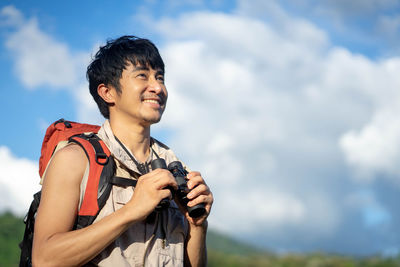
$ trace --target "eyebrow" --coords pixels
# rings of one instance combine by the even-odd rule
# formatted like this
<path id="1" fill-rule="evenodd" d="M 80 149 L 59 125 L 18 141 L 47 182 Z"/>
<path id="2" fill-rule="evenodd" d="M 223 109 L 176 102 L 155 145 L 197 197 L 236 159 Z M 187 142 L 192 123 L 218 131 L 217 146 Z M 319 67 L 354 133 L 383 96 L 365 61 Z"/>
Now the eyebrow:
<path id="1" fill-rule="evenodd" d="M 145 70 L 149 70 L 149 68 L 145 66 L 136 66 L 133 70 L 132 72 Z"/>
<path id="2" fill-rule="evenodd" d="M 160 69 L 158 70 L 157 70 L 155 75 L 157 76 L 158 75 L 163 75 L 164 77 L 165 73 L 165 72 Z"/>
<path id="3" fill-rule="evenodd" d="M 139 66 L 141 65 L 137 66 L 132 70 L 132 72 L 141 71 L 146 70 L 144 71 L 149 71 L 149 68 L 146 66 Z M 157 69 L 156 71 L 156 75 L 163 75 L 166 73 L 160 69 Z"/>

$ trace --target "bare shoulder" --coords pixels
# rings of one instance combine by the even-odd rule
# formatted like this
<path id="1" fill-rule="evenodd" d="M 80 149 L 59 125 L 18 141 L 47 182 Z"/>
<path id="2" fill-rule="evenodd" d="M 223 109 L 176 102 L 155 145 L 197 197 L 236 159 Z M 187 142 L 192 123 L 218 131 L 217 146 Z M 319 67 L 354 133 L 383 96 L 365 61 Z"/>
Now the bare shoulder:
<path id="1" fill-rule="evenodd" d="M 54 157 L 67 162 L 72 161 L 75 163 L 82 162 L 86 164 L 87 162 L 87 158 L 84 151 L 83 150 L 79 145 L 72 143 L 57 151 Z"/>
<path id="2" fill-rule="evenodd" d="M 66 182 L 80 182 L 80 181 L 88 163 L 88 160 L 85 153 L 82 148 L 78 145 L 74 144 L 70 144 L 56 152 L 48 166 L 48 170 L 44 179 L 44 184 L 48 180 L 61 179 L 65 180 L 66 176 L 68 176 Z"/>

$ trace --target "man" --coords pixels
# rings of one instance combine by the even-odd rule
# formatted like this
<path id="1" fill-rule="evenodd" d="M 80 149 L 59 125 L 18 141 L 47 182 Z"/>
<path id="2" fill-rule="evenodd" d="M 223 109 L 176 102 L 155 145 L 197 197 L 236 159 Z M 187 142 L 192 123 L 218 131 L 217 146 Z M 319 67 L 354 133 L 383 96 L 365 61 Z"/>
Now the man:
<path id="1" fill-rule="evenodd" d="M 90 91 L 106 120 L 98 134 L 110 150 L 115 159 L 117 168 L 116 175 L 137 180 L 136 188 L 113 186 L 109 198 L 93 224 L 78 230 L 73 230 L 74 224 L 85 186 L 85 174 L 87 177 L 88 160 L 83 150 L 77 145 L 71 144 L 56 152 L 47 169 L 43 184 L 41 201 L 36 219 L 33 247 L 33 266 L 80 266 L 85 264 L 103 266 L 178 266 L 206 266 L 206 246 L 207 218 L 213 202 L 213 196 L 200 174 L 192 171 L 187 175 L 189 192 L 189 206 L 205 203 L 206 214 L 198 218 L 191 218 L 185 209 L 172 200 L 169 208 L 155 212 L 156 207 L 164 198 L 172 198 L 171 192 L 167 187 L 177 188 L 177 184 L 170 171 L 162 169 L 150 170 L 149 163 L 158 157 L 164 158 L 167 163 L 178 160 L 170 149 L 156 140 L 150 137 L 150 128 L 152 124 L 159 122 L 166 106 L 167 92 L 164 82 L 164 64 L 156 47 L 150 41 L 130 36 L 124 36 L 115 40 L 111 40 L 97 52 L 87 71 Z"/>

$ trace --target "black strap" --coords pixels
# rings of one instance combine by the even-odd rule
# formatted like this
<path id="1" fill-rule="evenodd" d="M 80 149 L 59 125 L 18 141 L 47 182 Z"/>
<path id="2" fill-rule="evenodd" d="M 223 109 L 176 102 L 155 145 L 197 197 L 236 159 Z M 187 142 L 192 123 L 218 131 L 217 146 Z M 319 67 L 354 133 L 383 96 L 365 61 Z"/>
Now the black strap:
<path id="1" fill-rule="evenodd" d="M 134 157 L 131 153 L 123 144 L 116 136 L 114 136 L 116 140 L 128 155 L 135 164 L 140 173 L 143 175 L 149 172 L 148 164 L 139 163 Z"/>
<path id="2" fill-rule="evenodd" d="M 105 154 L 103 149 L 99 141 L 100 140 L 98 136 L 94 134 L 88 138 L 88 140 L 92 145 L 95 151 L 95 159 L 98 164 L 102 165 L 106 165 L 108 162 L 109 157 Z"/>
<path id="3" fill-rule="evenodd" d="M 81 143 L 77 140 L 73 138 L 76 137 L 84 139 L 90 142 L 90 143 L 95 151 L 95 160 L 98 164 L 102 165 L 106 165 L 108 163 L 109 159 L 109 158 L 104 151 L 100 143 L 100 139 L 96 134 L 92 133 L 88 134 L 81 134 L 73 136 L 69 139 L 69 142 L 73 142 L 81 146 L 85 152 L 89 160 L 89 157 L 85 149 Z"/>
<path id="4" fill-rule="evenodd" d="M 129 179 L 127 178 L 114 176 L 114 177 L 111 178 L 110 183 L 117 186 L 125 186 L 123 187 L 131 186 L 135 187 L 137 183 L 137 180 Z"/>
<path id="5" fill-rule="evenodd" d="M 28 213 L 24 219 L 25 227 L 24 236 L 22 242 L 18 245 L 21 249 L 20 261 L 19 266 L 22 267 L 32 267 L 32 247 L 33 241 L 34 227 L 37 210 L 39 206 L 41 195 L 41 190 L 34 195 L 34 199 L 31 203 Z"/>
<path id="6" fill-rule="evenodd" d="M 157 154 L 153 148 L 154 141 L 152 137 L 151 139 L 150 148 L 155 155 L 156 155 L 157 159 L 160 159 L 159 155 Z"/>

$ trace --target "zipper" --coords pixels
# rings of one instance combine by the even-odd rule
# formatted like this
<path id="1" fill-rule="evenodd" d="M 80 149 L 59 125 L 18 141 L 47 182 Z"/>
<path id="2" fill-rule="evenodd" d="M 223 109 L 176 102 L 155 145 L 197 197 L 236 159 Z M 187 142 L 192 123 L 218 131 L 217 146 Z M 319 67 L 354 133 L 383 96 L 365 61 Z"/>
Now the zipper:
<path id="1" fill-rule="evenodd" d="M 164 211 L 161 211 L 160 214 L 160 220 L 161 240 L 162 238 L 161 244 L 163 249 L 167 248 L 166 247 L 166 235 L 164 227 Z"/>
<path id="2" fill-rule="evenodd" d="M 149 247 L 153 241 L 151 241 L 155 238 L 157 238 L 157 229 L 160 228 L 161 245 L 162 249 L 165 249 L 167 244 L 166 237 L 166 233 L 164 227 L 164 215 L 163 217 L 164 212 L 162 211 L 156 213 L 155 223 L 157 224 L 155 229 L 154 232 L 150 238 L 149 242 L 148 240 L 148 245 L 145 249 L 143 257 L 143 265 L 144 267 L 146 263 L 146 259 Z M 146 230 L 147 226 L 147 222 L 145 222 L 145 228 Z M 145 230 L 145 239 L 147 231 Z"/>

